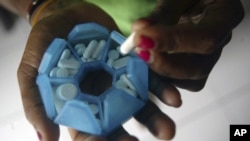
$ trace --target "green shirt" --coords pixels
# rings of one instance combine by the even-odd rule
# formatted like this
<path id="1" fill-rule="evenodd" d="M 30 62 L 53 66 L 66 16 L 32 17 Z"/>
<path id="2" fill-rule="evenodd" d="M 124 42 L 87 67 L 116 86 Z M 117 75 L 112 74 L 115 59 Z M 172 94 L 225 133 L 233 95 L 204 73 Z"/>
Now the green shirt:
<path id="1" fill-rule="evenodd" d="M 145 17 L 146 16 L 152 11 L 155 6 L 156 2 L 156 0 L 86 0 L 97 5 L 100 7 L 110 15 L 112 16 L 115 21 L 119 28 L 120 28 L 124 35 L 129 35 L 131 31 L 131 24 L 137 19 L 141 17 Z"/>

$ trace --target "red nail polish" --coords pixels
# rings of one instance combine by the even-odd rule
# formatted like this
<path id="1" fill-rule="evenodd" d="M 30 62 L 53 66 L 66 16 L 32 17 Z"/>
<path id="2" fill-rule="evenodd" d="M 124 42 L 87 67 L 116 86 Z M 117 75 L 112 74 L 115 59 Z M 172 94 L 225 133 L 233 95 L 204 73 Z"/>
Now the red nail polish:
<path id="1" fill-rule="evenodd" d="M 142 49 L 153 49 L 155 46 L 155 42 L 150 38 L 142 35 L 140 38 L 140 43 L 139 41 L 138 47 Z"/>
<path id="2" fill-rule="evenodd" d="M 150 52 L 146 50 L 141 50 L 137 52 L 136 52 L 139 57 L 146 62 L 149 62 L 150 60 Z"/>
<path id="3" fill-rule="evenodd" d="M 39 141 L 42 141 L 42 137 L 41 133 L 37 131 L 37 134 Z"/>

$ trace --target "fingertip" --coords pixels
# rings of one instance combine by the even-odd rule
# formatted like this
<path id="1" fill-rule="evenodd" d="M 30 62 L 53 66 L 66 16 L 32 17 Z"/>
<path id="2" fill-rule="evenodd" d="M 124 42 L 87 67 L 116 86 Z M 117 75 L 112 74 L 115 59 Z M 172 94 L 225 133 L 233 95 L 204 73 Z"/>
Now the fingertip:
<path id="1" fill-rule="evenodd" d="M 42 107 L 38 106 L 37 107 L 32 109 L 28 115 L 26 112 L 26 116 L 29 121 L 33 126 L 37 134 L 37 138 L 41 141 L 54 141 L 59 139 L 60 130 L 59 132 L 59 126 L 49 119 L 44 112 Z"/>
<path id="2" fill-rule="evenodd" d="M 150 123 L 153 124 L 149 126 L 149 129 L 153 135 L 159 139 L 164 140 L 171 140 L 175 135 L 176 126 L 172 119 L 171 120 L 168 116 L 161 112 L 159 112 L 155 114 L 151 119 L 152 122 Z"/>
<path id="3" fill-rule="evenodd" d="M 135 21 L 132 25 L 132 31 L 136 31 L 141 29 L 147 26 L 156 24 L 156 21 L 151 18 L 145 17 L 143 18 L 141 18 Z"/>
<path id="4" fill-rule="evenodd" d="M 85 141 L 107 141 L 105 138 L 101 137 L 93 136 L 88 137 Z M 82 139 L 83 139 L 83 138 L 82 137 Z"/>
<path id="5" fill-rule="evenodd" d="M 136 137 L 129 135 L 125 136 L 123 136 L 118 139 L 118 141 L 139 141 Z"/>
<path id="6" fill-rule="evenodd" d="M 40 141 L 52 141 L 59 140 L 59 127 L 56 125 L 52 123 L 46 122 L 48 123 L 44 123 L 44 125 L 34 125 L 35 131 L 36 129 L 37 137 L 39 140 Z"/>
<path id="7" fill-rule="evenodd" d="M 161 97 L 161 100 L 168 105 L 171 106 L 178 108 L 179 107 L 182 105 L 182 101 L 180 92 L 173 86 L 165 88 L 165 91 L 164 89 Z"/>

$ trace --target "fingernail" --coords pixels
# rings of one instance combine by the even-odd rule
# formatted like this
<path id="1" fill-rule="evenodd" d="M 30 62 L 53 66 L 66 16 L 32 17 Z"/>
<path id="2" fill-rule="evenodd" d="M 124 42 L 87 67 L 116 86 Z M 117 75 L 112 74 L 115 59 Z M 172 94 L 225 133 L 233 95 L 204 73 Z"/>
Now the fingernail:
<path id="1" fill-rule="evenodd" d="M 39 141 L 42 141 L 42 137 L 41 133 L 37 131 L 37 134 Z"/>
<path id="2" fill-rule="evenodd" d="M 139 48 L 144 49 L 153 49 L 155 46 L 155 42 L 150 38 L 142 35 L 140 38 L 140 40 L 138 46 Z"/>
<path id="3" fill-rule="evenodd" d="M 152 59 L 149 51 L 145 50 L 137 50 L 136 53 L 142 60 L 148 63 L 152 62 Z"/>

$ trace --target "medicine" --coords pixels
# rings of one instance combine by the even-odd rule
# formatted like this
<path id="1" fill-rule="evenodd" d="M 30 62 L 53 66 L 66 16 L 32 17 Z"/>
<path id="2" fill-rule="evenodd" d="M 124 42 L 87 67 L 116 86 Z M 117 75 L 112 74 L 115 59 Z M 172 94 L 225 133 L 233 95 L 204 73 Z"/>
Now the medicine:
<path id="1" fill-rule="evenodd" d="M 86 48 L 86 45 L 82 43 L 79 43 L 75 45 L 74 48 L 76 50 L 83 48 Z"/>
<path id="2" fill-rule="evenodd" d="M 97 105 L 95 104 L 90 104 L 89 106 L 91 111 L 94 115 L 99 113 L 99 109 Z"/>
<path id="3" fill-rule="evenodd" d="M 132 83 L 131 82 L 126 75 L 127 74 L 123 74 L 120 76 L 120 80 L 122 80 L 126 85 L 127 83 L 127 85 L 131 90 L 136 91 L 136 89 Z"/>
<path id="4" fill-rule="evenodd" d="M 101 58 L 99 57 L 103 55 L 101 54 L 105 46 L 106 42 L 105 40 L 101 40 L 101 42 L 100 40 L 95 50 L 92 55 L 93 60 L 94 59 L 96 59 Z"/>
<path id="5" fill-rule="evenodd" d="M 77 88 L 74 84 L 70 83 L 66 83 L 61 85 L 56 89 L 56 93 L 59 98 L 66 101 L 69 100 L 70 100 L 74 99 L 77 95 Z"/>
<path id="6" fill-rule="evenodd" d="M 98 44 L 99 43 L 95 40 L 91 40 L 86 49 L 84 53 L 83 52 L 83 57 L 87 59 L 91 58 L 91 57 L 95 50 Z"/>
<path id="7" fill-rule="evenodd" d="M 133 41 L 135 34 L 135 32 L 131 33 L 131 35 L 126 39 L 128 40 L 124 40 L 126 41 L 121 45 L 120 50 L 121 54 L 123 54 L 124 55 L 129 53 L 135 46 Z"/>
<path id="8" fill-rule="evenodd" d="M 124 57 L 114 61 L 113 66 L 113 68 L 118 69 L 119 69 L 126 66 L 128 62 L 128 61 L 130 58 L 130 56 L 126 56 Z"/>
<path id="9" fill-rule="evenodd" d="M 55 67 L 50 71 L 49 76 L 52 77 L 56 77 L 57 76 L 57 72 L 59 68 L 57 67 Z"/>
<path id="10" fill-rule="evenodd" d="M 58 68 L 56 72 L 56 77 L 68 77 L 69 75 L 69 71 L 65 68 Z"/>
<path id="11" fill-rule="evenodd" d="M 112 67 L 115 60 L 119 58 L 119 52 L 115 50 L 110 50 L 108 53 L 108 58 L 107 62 L 108 66 Z"/>
<path id="12" fill-rule="evenodd" d="M 78 69 L 68 69 L 69 73 L 70 76 L 74 76 L 78 71 Z"/>
<path id="13" fill-rule="evenodd" d="M 63 68 L 73 69 L 77 69 L 80 68 L 80 63 L 74 58 L 70 58 L 72 59 L 65 59 L 59 60 L 58 65 L 58 67 Z"/>
<path id="14" fill-rule="evenodd" d="M 77 54 L 80 56 L 82 56 L 86 49 L 86 47 L 82 47 L 78 49 L 77 50 Z"/>
<path id="15" fill-rule="evenodd" d="M 120 79 L 118 80 L 117 80 L 115 84 L 116 88 L 122 89 L 123 88 L 127 88 L 127 84 L 123 81 Z"/>
<path id="16" fill-rule="evenodd" d="M 64 59 L 68 59 L 71 55 L 71 51 L 68 49 L 64 49 L 60 58 L 60 60 Z"/>
<path id="17" fill-rule="evenodd" d="M 79 43 L 75 45 L 74 48 L 79 56 L 83 56 L 82 55 L 86 49 L 86 48 L 85 44 L 81 43 Z"/>
<path id="18" fill-rule="evenodd" d="M 123 74 L 121 75 L 119 80 L 117 80 L 115 84 L 116 88 L 121 89 L 125 91 L 129 94 L 135 97 L 137 97 L 136 90 L 132 83 L 130 81 L 126 76 L 126 74 Z"/>
<path id="19" fill-rule="evenodd" d="M 135 97 L 137 97 L 137 96 L 136 92 L 130 89 L 125 88 L 121 88 L 129 94 Z"/>

